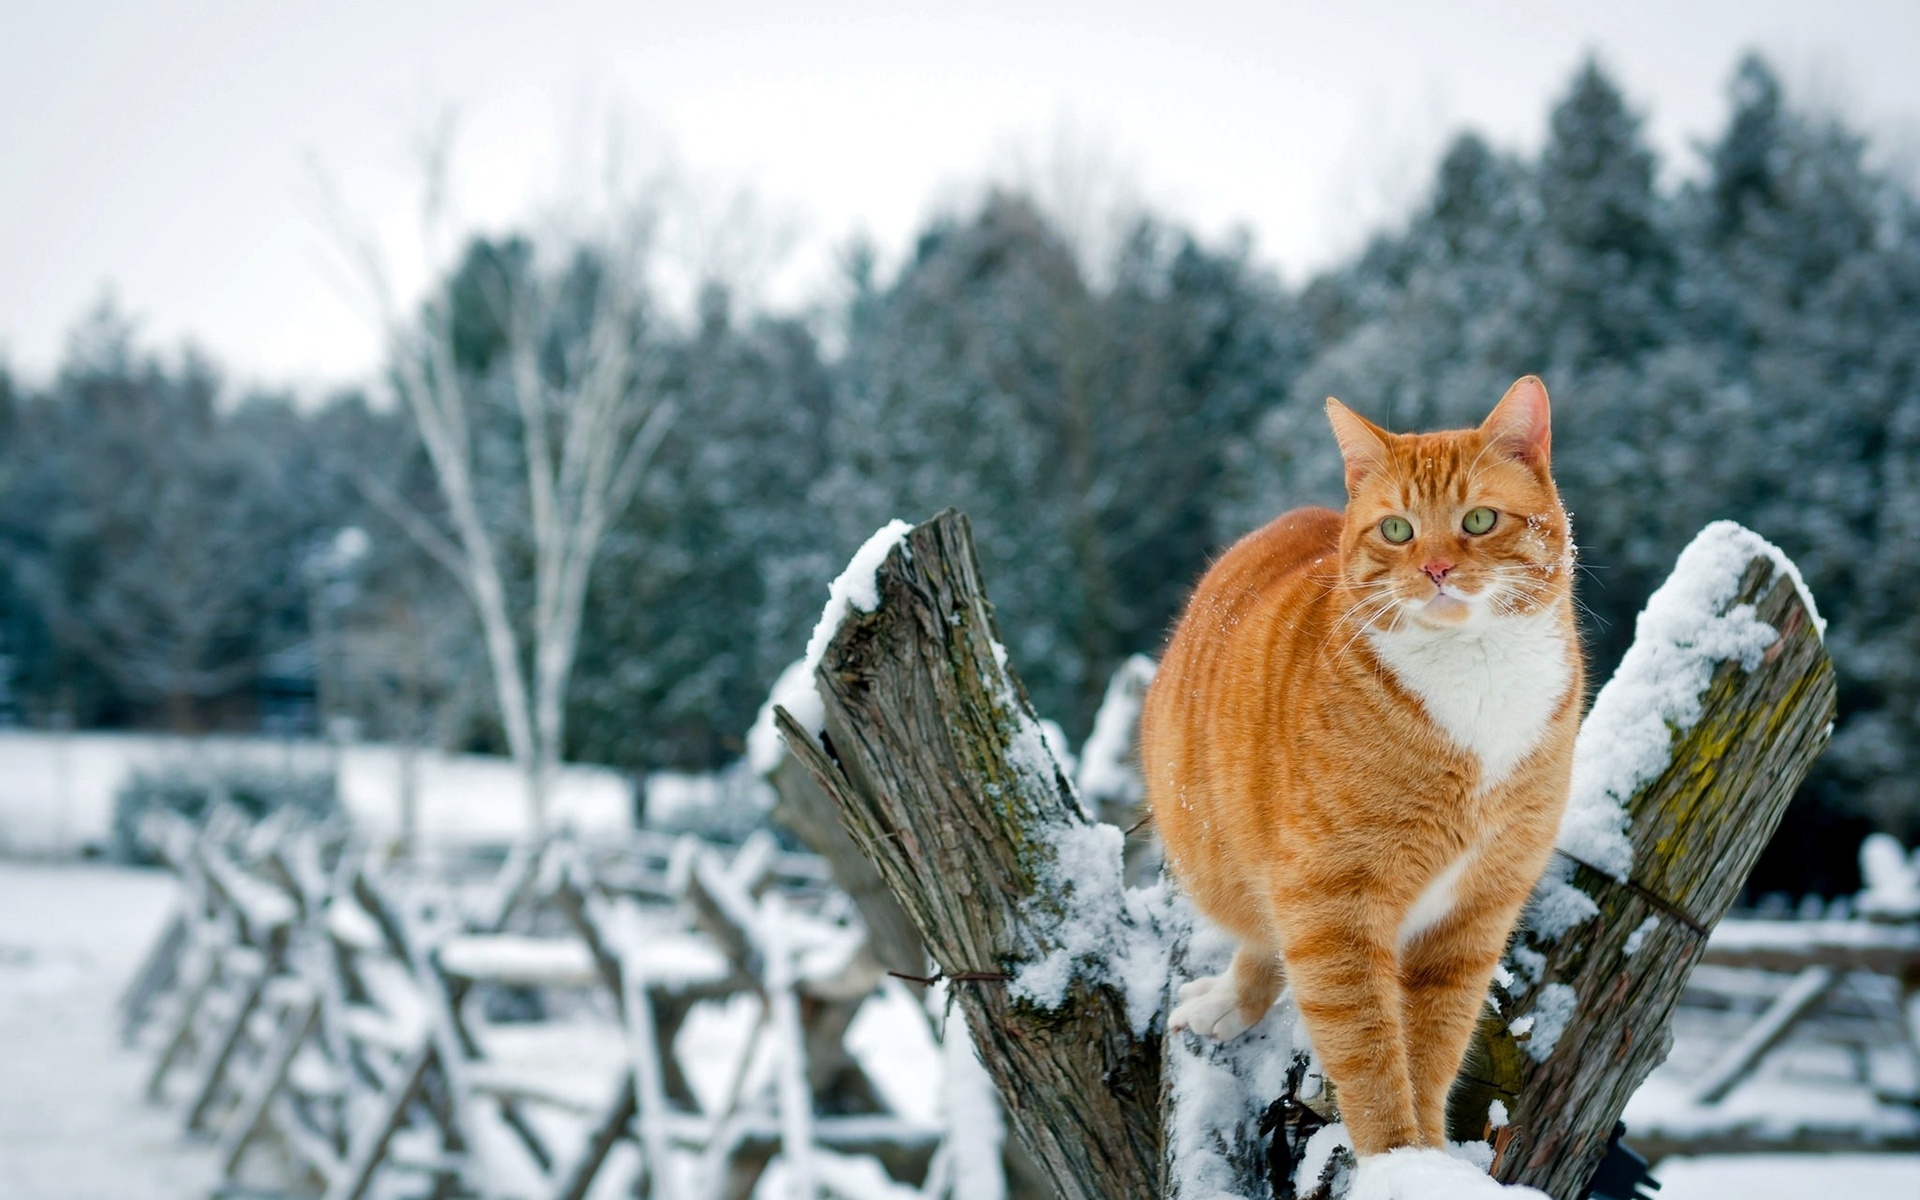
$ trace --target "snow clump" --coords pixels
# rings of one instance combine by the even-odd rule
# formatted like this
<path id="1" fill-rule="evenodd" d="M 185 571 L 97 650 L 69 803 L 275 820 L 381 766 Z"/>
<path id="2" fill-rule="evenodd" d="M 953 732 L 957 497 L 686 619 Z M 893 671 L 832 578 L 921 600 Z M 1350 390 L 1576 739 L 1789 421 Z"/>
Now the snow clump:
<path id="1" fill-rule="evenodd" d="M 1112 675 L 1090 732 L 1081 752 L 1077 783 L 1080 794 L 1093 812 L 1130 811 L 1139 805 L 1143 797 L 1143 784 L 1132 760 L 1140 712 L 1147 689 L 1157 669 L 1153 659 L 1137 653 L 1125 661 Z"/>
<path id="2" fill-rule="evenodd" d="M 1549 1200 L 1545 1193 L 1533 1188 L 1498 1183 L 1457 1148 L 1453 1151 L 1419 1147 L 1408 1147 L 1361 1159 L 1346 1200 L 1524 1200 Z"/>
<path id="3" fill-rule="evenodd" d="M 879 605 L 877 572 L 895 546 L 901 546 L 903 555 L 910 555 L 903 542 L 913 527 L 904 520 L 894 519 L 875 533 L 855 552 L 844 571 L 830 584 L 828 600 L 811 635 L 802 661 L 784 671 L 770 703 L 778 703 L 817 739 L 824 731 L 824 706 L 813 683 L 814 673 L 844 619 L 854 610 L 871 614 Z M 762 762 L 766 747 L 762 742 Z M 790 679 L 798 671 L 798 679 Z"/>
<path id="4" fill-rule="evenodd" d="M 1577 995 L 1571 986 L 1561 983 L 1549 983 L 1542 988 L 1532 1013 L 1521 1020 L 1528 1023 L 1531 1035 L 1526 1042 L 1527 1053 L 1538 1063 L 1544 1063 L 1551 1055 L 1577 1007 Z M 1517 1021 L 1511 1026 L 1517 1038 L 1522 1022 Z"/>
<path id="5" fill-rule="evenodd" d="M 765 777 L 777 768 L 786 750 L 774 719 L 775 708 L 785 708 L 805 725 L 807 720 L 799 715 L 802 710 L 819 703 L 813 684 L 812 664 L 804 657 L 789 664 L 779 675 L 746 737 L 748 766 L 755 776 Z"/>
<path id="6" fill-rule="evenodd" d="M 1060 1007 L 1076 975 L 1113 987 L 1123 995 L 1134 1035 L 1143 1037 L 1164 1005 L 1172 946 L 1164 921 L 1171 898 L 1169 885 L 1163 881 L 1145 889 L 1124 887 L 1123 832 L 1107 823 L 1074 823 L 1061 826 L 1051 835 L 1051 878 L 1041 881 L 1037 894 L 1064 897 L 1064 910 L 1056 920 L 1041 912 L 1031 914 L 1032 927 L 1047 929 L 1045 952 L 1021 965 L 1010 985 L 1012 994 L 1047 1010 Z"/>
<path id="7" fill-rule="evenodd" d="M 1597 915 L 1599 907 L 1590 896 L 1570 883 L 1572 863 L 1565 859 L 1555 859 L 1537 887 L 1530 901 L 1527 919 L 1527 929 L 1546 941 L 1555 941 L 1570 930 Z"/>
<path id="8" fill-rule="evenodd" d="M 1858 912 L 1874 916 L 1908 920 L 1920 915 L 1920 849 L 1915 850 L 1910 856 L 1897 839 L 1887 833 L 1873 833 L 1863 840 L 1859 853 L 1862 875 L 1867 885 L 1857 899 Z"/>
<path id="9" fill-rule="evenodd" d="M 1650 915 L 1630 933 L 1623 947 L 1624 956 L 1630 957 L 1636 954 L 1646 939 L 1658 926 L 1658 916 Z"/>

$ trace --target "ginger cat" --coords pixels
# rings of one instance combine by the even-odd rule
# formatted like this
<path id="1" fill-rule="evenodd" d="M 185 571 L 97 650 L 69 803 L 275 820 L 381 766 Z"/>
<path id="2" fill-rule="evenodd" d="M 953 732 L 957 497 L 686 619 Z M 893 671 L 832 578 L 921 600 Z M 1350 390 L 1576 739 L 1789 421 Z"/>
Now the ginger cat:
<path id="1" fill-rule="evenodd" d="M 1175 632 L 1144 705 L 1140 755 L 1153 817 L 1176 876 L 1202 911 L 1239 940 L 1229 973 L 1185 984 L 1169 1027 L 1229 1039 L 1261 1019 L 1288 980 L 1361 1157 L 1408 1145 L 1444 1146 L 1446 1101 L 1521 906 L 1544 871 L 1565 804 L 1585 682 L 1571 599 L 1573 554 L 1569 523 L 1549 473 L 1550 403 L 1540 379 L 1519 379 L 1477 430 L 1390 435 L 1330 398 L 1326 407 L 1346 465 L 1347 510 L 1295 509 L 1239 541 L 1202 578 Z"/>

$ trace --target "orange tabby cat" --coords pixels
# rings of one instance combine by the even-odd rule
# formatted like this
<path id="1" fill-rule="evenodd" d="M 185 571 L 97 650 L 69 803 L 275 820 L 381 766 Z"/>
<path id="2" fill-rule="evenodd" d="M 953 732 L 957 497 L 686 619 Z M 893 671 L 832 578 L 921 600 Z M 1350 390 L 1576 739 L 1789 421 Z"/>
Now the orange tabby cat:
<path id="1" fill-rule="evenodd" d="M 1229 972 L 1185 984 L 1169 1025 L 1225 1039 L 1262 1018 L 1288 978 L 1359 1155 L 1444 1142 L 1446 1100 L 1519 910 L 1544 870 L 1568 794 L 1573 746 L 1583 697 L 1583 664 L 1572 615 L 1570 527 L 1549 473 L 1549 401 L 1542 382 L 1519 379 L 1477 430 L 1390 435 L 1329 398 L 1327 411 L 1346 464 L 1347 510 L 1295 509 L 1239 541 L 1202 578 L 1166 652 L 1142 713 L 1141 760 L 1153 816 L 1177 876 L 1200 909 L 1239 940 Z"/>

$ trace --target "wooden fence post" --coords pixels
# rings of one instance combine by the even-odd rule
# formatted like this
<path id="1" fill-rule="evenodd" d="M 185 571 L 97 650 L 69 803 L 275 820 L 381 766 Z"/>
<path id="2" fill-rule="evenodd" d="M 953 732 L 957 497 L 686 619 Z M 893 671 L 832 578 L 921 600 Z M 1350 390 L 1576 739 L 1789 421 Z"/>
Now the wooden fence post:
<path id="1" fill-rule="evenodd" d="M 1045 744 L 1022 686 L 1006 671 L 964 516 L 949 510 L 911 531 L 878 573 L 880 603 L 873 613 L 852 612 L 842 623 L 815 678 L 825 710 L 824 745 L 783 709 L 776 715 L 790 747 L 837 804 L 841 818 L 913 920 L 939 970 L 950 980 L 1015 1129 L 1062 1196 L 1070 1200 L 1134 1200 L 1155 1195 L 1159 1168 L 1159 1052 L 1156 1038 L 1136 1035 L 1123 988 L 1076 973 L 1053 1008 L 1017 996 L 1011 976 L 1020 964 L 1059 950 L 1053 926 L 1081 899 L 1075 888 L 1093 886 L 1059 869 L 1060 838 L 1093 829 Z M 1119 839 L 1113 840 L 1113 891 L 1118 895 Z"/>
<path id="2" fill-rule="evenodd" d="M 1835 711 L 1834 675 L 1819 630 L 1793 578 L 1767 554 L 1754 554 L 1723 612 L 1744 604 L 1778 635 L 1750 671 L 1734 660 L 1718 664 L 1691 727 L 1672 731 L 1666 768 L 1635 791 L 1626 804 L 1633 865 L 1623 880 L 1576 859 L 1562 885 L 1586 894 L 1594 913 L 1550 938 L 1537 919 L 1524 926 L 1514 957 L 1525 973 L 1513 983 L 1505 1012 L 1485 1018 L 1450 1112 L 1453 1137 L 1494 1137 L 1496 1177 L 1576 1199 L 1605 1151 L 1609 1134 L 1630 1096 L 1669 1050 L 1669 1019 L 1713 929 L 1734 901 L 1798 785 L 1827 741 Z M 1555 990 L 1574 1011 L 1547 1054 L 1515 1037 L 1514 1025 L 1554 1004 Z M 1488 1131 L 1488 1111 L 1496 1099 L 1508 1110 L 1507 1125 Z"/>

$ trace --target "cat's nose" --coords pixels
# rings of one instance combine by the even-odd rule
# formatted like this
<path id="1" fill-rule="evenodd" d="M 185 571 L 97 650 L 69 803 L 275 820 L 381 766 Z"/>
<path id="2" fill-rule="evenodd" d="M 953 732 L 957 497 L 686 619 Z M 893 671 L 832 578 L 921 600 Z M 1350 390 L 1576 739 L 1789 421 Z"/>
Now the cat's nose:
<path id="1" fill-rule="evenodd" d="M 1453 568 L 1454 564 L 1444 559 L 1434 559 L 1426 563 L 1422 568 L 1423 572 L 1437 585 L 1442 583 L 1449 571 Z"/>

